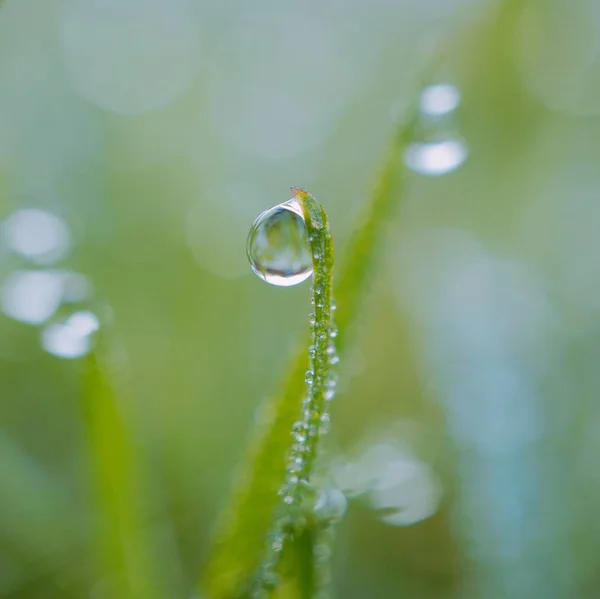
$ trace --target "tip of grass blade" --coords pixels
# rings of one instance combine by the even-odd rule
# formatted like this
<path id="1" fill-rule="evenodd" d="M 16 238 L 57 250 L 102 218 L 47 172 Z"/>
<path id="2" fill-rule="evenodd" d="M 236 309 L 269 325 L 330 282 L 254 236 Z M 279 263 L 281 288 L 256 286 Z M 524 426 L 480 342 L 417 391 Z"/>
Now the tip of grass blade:
<path id="1" fill-rule="evenodd" d="M 312 197 L 310 193 L 303 189 L 298 187 L 291 187 L 291 190 L 293 195 L 295 199 L 300 200 L 304 200 L 308 199 Z"/>

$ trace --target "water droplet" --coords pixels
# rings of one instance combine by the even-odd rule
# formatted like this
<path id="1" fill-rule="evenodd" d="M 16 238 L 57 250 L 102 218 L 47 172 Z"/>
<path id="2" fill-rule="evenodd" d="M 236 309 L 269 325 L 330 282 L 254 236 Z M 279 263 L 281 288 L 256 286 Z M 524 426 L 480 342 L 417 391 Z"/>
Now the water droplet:
<path id="1" fill-rule="evenodd" d="M 283 500 L 286 505 L 291 505 L 293 502 L 293 496 L 289 495 L 286 495 Z"/>
<path id="2" fill-rule="evenodd" d="M 301 432 L 303 431 L 305 427 L 303 422 L 299 421 L 298 421 L 294 423 L 292 427 L 292 432 L 295 433 Z"/>
<path id="3" fill-rule="evenodd" d="M 441 500 L 442 492 L 441 482 L 429 464 L 418 459 L 409 453 L 400 445 L 393 442 L 378 442 L 366 448 L 355 468 L 355 484 L 363 489 L 364 499 L 380 520 L 393 526 L 406 526 L 425 519 L 437 512 Z"/>
<path id="4" fill-rule="evenodd" d="M 330 338 L 336 338 L 338 335 L 338 330 L 336 327 L 332 327 L 330 331 Z"/>
<path id="5" fill-rule="evenodd" d="M 3 224 L 3 228 L 6 235 L 7 243 L 11 250 L 25 258 L 41 264 L 50 264 L 59 260 L 68 253 L 71 242 L 70 234 L 67 226 L 61 218 L 50 212 L 43 210 L 30 208 L 17 210 L 10 215 Z"/>
<path id="6" fill-rule="evenodd" d="M 423 90 L 420 99 L 420 111 L 428 115 L 435 116 L 445 115 L 455 110 L 458 106 L 460 102 L 460 92 L 453 84 L 436 84 L 429 86 Z"/>
<path id="7" fill-rule="evenodd" d="M 63 283 L 64 277 L 61 272 L 52 270 L 45 271 L 37 270 L 17 270 L 8 275 L 4 281 L 0 293 L 2 311 L 9 317 L 28 324 L 41 324 L 50 318 L 59 307 L 63 291 Z"/>
<path id="8" fill-rule="evenodd" d="M 343 492 L 336 488 L 329 488 L 321 490 L 318 494 L 314 507 L 314 514 L 319 519 L 332 522 L 336 522 L 342 519 L 347 509 L 347 500 Z"/>
<path id="9" fill-rule="evenodd" d="M 329 373 L 326 383 L 326 388 L 330 389 L 334 389 L 337 385 L 338 379 L 336 374 L 334 373 Z"/>
<path id="10" fill-rule="evenodd" d="M 335 365 L 339 363 L 340 361 L 340 359 L 338 355 L 336 354 L 332 354 L 329 359 L 329 363 L 332 365 Z"/>
<path id="11" fill-rule="evenodd" d="M 296 432 L 294 436 L 295 440 L 300 444 L 304 443 L 306 440 L 306 435 L 302 432 Z"/>
<path id="12" fill-rule="evenodd" d="M 283 549 L 283 545 L 284 539 L 282 535 L 273 538 L 272 543 L 272 549 L 274 552 L 278 552 L 282 550 Z"/>
<path id="13" fill-rule="evenodd" d="M 407 148 L 404 154 L 404 161 L 407 167 L 419 174 L 429 176 L 440 176 L 454 171 L 464 163 L 468 155 L 468 148 L 465 142 L 459 138 L 450 138 L 428 142 L 413 142 Z"/>
<path id="14" fill-rule="evenodd" d="M 324 393 L 324 397 L 325 401 L 332 401 L 335 396 L 335 392 L 334 388 L 328 388 L 330 389 L 326 389 Z"/>
<path id="15" fill-rule="evenodd" d="M 329 414 L 324 412 L 321 416 L 320 420 L 321 424 L 319 428 L 320 435 L 321 434 L 326 434 L 329 432 L 330 428 L 331 419 Z"/>
<path id="16" fill-rule="evenodd" d="M 92 336 L 99 328 L 99 321 L 95 314 L 89 311 L 78 311 L 73 314 L 62 322 L 50 324 L 42 330 L 41 335 L 42 347 L 48 352 L 62 358 L 72 359 L 80 357 L 86 354 L 90 351 L 92 344 Z"/>
<path id="17" fill-rule="evenodd" d="M 279 286 L 291 286 L 303 282 L 313 273 L 312 259 L 308 242 L 306 226 L 300 206 L 296 200 L 290 200 L 263 212 L 255 221 L 249 233 L 247 245 L 247 255 L 253 270 L 260 278 L 271 284 Z"/>

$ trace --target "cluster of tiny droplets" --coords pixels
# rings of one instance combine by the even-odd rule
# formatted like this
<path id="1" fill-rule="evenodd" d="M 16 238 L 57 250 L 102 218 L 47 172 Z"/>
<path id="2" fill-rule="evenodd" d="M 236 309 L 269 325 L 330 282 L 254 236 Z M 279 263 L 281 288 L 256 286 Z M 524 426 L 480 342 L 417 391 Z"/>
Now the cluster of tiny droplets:
<path id="1" fill-rule="evenodd" d="M 302 406 L 301 418 L 293 425 L 292 434 L 294 440 L 289 457 L 285 484 L 280 491 L 284 504 L 291 505 L 301 502 L 303 494 L 311 496 L 310 477 L 319 442 L 329 430 L 330 426 L 329 404 L 334 397 L 337 378 L 332 369 L 339 361 L 335 343 L 337 332 L 333 322 L 334 301 L 325 295 L 331 292 L 330 283 L 326 277 L 319 276 L 325 269 L 324 241 L 321 237 L 312 234 L 310 238 L 315 262 L 315 277 L 311 302 L 313 306 L 309 321 L 312 335 L 309 350 L 309 367 L 305 374 L 306 394 Z"/>
<path id="2" fill-rule="evenodd" d="M 333 313 L 337 309 L 334 300 L 325 296 L 331 293 L 331 283 L 325 265 L 325 245 L 322 237 L 312 234 L 309 238 L 313 252 L 315 278 L 313 284 L 311 301 L 313 308 L 309 320 L 312 334 L 309 350 L 309 367 L 305 374 L 306 395 L 302 405 L 301 418 L 293 425 L 292 434 L 294 441 L 289 456 L 285 481 L 279 492 L 283 504 L 280 508 L 268 540 L 267 555 L 256 578 L 251 599 L 266 599 L 278 583 L 277 565 L 286 539 L 308 510 L 313 511 L 315 491 L 310 484 L 310 476 L 320 440 L 330 431 L 330 417 L 329 406 L 335 395 L 337 376 L 333 369 L 339 362 L 336 346 L 337 329 L 334 323 Z M 318 582 L 321 588 L 326 586 L 329 575 L 329 560 L 325 553 L 330 552 L 332 530 L 328 526 L 321 534 L 321 540 L 315 545 Z M 324 554 L 319 557 L 318 551 Z"/>

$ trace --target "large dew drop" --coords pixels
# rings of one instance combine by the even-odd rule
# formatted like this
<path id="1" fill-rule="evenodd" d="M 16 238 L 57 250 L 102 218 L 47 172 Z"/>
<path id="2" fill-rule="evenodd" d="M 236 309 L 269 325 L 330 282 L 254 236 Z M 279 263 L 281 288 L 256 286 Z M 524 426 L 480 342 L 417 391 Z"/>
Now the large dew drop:
<path id="1" fill-rule="evenodd" d="M 248 236 L 247 249 L 247 255 L 253 270 L 260 278 L 271 284 L 279 286 L 293 286 L 306 280 L 313 272 L 312 258 L 309 246 L 307 231 L 301 208 L 296 200 L 291 200 L 265 211 L 255 220 Z"/>

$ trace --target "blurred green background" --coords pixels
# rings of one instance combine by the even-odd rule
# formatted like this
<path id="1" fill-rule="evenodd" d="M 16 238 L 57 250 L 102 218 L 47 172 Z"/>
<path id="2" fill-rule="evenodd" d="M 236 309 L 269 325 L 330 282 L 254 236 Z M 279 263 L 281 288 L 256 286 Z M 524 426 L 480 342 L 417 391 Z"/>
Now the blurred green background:
<path id="1" fill-rule="evenodd" d="M 336 596 L 421 599 L 590 598 L 600 597 L 600 476 L 599 344 L 600 308 L 600 3 L 596 0 L 308 0 L 303 2 L 167 0 L 4 0 L 0 12 L 0 596 L 13 599 L 124 597 L 110 565 L 95 566 L 105 540 L 99 514 L 109 502 L 90 453 L 96 433 L 82 399 L 82 365 L 100 329 L 116 348 L 113 360 L 123 386 L 119 407 L 131 436 L 136 465 L 122 464 L 118 432 L 106 441 L 107 470 L 122 475 L 123 488 L 143 499 L 134 515 L 144 535 L 148 580 L 161 579 L 155 597 L 193 597 L 209 554 L 211 532 L 263 400 L 275 390 L 294 346 L 307 328 L 308 287 L 276 288 L 253 276 L 244 253 L 247 233 L 256 215 L 288 198 L 291 184 L 307 188 L 325 205 L 340 256 L 371 188 L 386 142 L 405 107 L 421 93 L 419 80 L 436 46 L 444 57 L 421 101 L 419 137 L 404 157 L 410 172 L 409 192 L 390 227 L 349 357 L 342 363 L 340 393 L 334 404 L 330 456 L 332 478 L 351 500 L 335 544 Z"/>

